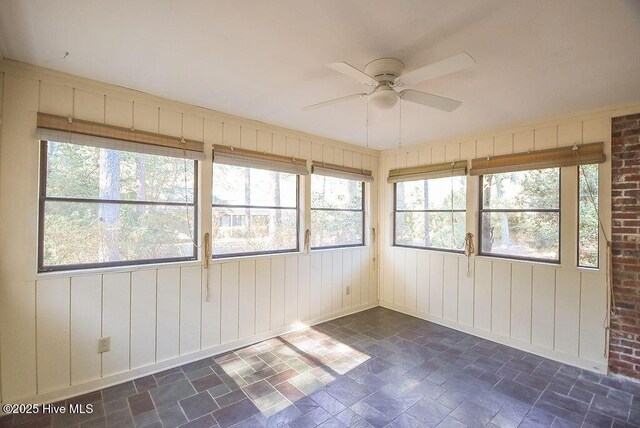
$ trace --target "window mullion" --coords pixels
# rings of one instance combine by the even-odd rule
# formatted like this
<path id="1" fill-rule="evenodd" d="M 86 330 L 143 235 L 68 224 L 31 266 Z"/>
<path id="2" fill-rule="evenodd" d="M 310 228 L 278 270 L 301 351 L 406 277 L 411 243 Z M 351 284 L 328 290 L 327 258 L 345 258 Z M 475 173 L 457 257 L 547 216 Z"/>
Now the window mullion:
<path id="1" fill-rule="evenodd" d="M 311 241 L 313 237 L 313 231 L 311 225 L 311 190 L 312 174 L 304 177 L 303 176 L 301 188 L 301 196 L 300 206 L 302 207 L 300 232 L 301 240 L 300 248 L 304 251 L 307 251 L 311 249 Z M 305 249 L 305 238 L 307 235 L 306 230 L 309 230 L 311 234 L 309 237 L 308 247 Z"/>
<path id="2" fill-rule="evenodd" d="M 577 266 L 578 240 L 578 232 L 576 227 L 574 226 L 578 217 L 578 200 L 577 196 L 578 188 L 578 184 L 577 167 L 561 167 L 560 187 L 560 205 L 562 209 L 560 216 L 560 254 L 561 266 L 564 268 L 574 268 Z"/>
<path id="3" fill-rule="evenodd" d="M 213 176 L 212 172 L 213 164 L 212 159 L 208 159 L 212 152 L 211 149 L 212 145 L 209 145 L 205 152 L 206 159 L 200 164 L 199 173 L 199 200 L 200 204 L 199 208 L 200 212 L 199 220 L 200 226 L 200 233 L 201 237 L 200 242 L 203 243 L 207 233 L 209 236 L 209 243 L 213 248 L 212 223 L 212 196 Z M 199 249 L 199 259 L 203 261 L 205 250 L 204 245 Z M 211 275 L 211 269 L 208 269 L 206 274 Z M 210 284 L 213 279 L 209 278 Z"/>

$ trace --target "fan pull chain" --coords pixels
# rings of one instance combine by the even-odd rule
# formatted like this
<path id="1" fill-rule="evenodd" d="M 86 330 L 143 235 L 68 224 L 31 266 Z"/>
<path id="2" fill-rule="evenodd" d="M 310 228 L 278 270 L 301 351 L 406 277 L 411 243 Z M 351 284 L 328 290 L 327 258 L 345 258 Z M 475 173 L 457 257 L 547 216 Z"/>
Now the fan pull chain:
<path id="1" fill-rule="evenodd" d="M 399 148 L 403 147 L 402 146 L 402 99 L 400 96 L 399 101 Z"/>
<path id="2" fill-rule="evenodd" d="M 366 146 L 368 149 L 369 145 L 369 99 L 370 98 L 366 97 L 366 117 L 365 121 L 366 133 Z"/>

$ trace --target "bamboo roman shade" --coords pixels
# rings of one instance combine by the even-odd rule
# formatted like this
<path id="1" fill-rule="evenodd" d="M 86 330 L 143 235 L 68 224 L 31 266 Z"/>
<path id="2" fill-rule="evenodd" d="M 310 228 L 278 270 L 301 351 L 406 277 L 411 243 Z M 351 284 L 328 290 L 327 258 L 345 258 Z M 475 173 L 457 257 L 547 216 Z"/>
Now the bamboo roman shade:
<path id="1" fill-rule="evenodd" d="M 111 149 L 142 153 L 200 160 L 204 160 L 204 143 L 198 141 L 185 139 L 159 134 L 99 123 L 42 113 L 38 113 L 36 135 L 38 139 L 43 140 L 75 144 Z"/>
<path id="2" fill-rule="evenodd" d="M 463 176 L 467 174 L 467 161 L 456 161 L 436 164 L 396 169 L 390 170 L 387 182 L 392 183 L 440 178 L 456 176 Z"/>
<path id="3" fill-rule="evenodd" d="M 319 162 L 314 161 L 312 164 L 312 173 L 314 174 L 338 178 L 366 182 L 373 182 L 372 171 L 368 170 L 354 168 Z"/>
<path id="4" fill-rule="evenodd" d="M 603 142 L 592 143 L 516 154 L 512 154 L 490 157 L 473 159 L 470 171 L 470 175 L 480 175 L 528 170 L 561 167 L 600 163 L 605 162 L 604 146 Z"/>
<path id="5" fill-rule="evenodd" d="M 308 175 L 309 171 L 307 167 L 306 160 L 274 154 L 265 153 L 232 147 L 219 145 L 214 145 L 213 152 L 213 162 L 222 164 L 261 169 L 300 175 Z"/>

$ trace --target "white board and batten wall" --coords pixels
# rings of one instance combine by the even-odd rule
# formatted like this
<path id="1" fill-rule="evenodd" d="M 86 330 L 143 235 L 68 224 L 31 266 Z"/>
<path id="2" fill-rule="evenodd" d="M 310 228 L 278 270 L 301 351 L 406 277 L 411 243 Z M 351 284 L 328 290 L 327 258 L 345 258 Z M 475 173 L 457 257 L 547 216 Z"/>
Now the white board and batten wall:
<path id="1" fill-rule="evenodd" d="M 375 252 L 367 232 L 367 245 L 363 247 L 219 260 L 211 263 L 207 272 L 199 262 L 37 274 L 37 232 L 39 144 L 35 137 L 36 115 L 38 111 L 204 141 L 207 159 L 201 163 L 200 174 L 211 174 L 211 145 L 222 144 L 373 170 L 377 180 L 378 151 L 352 146 L 92 81 L 3 60 L 0 64 L 2 124 L 0 170 L 0 228 L 2 261 L 0 265 L 0 397 L 2 402 L 37 402 L 55 400 L 127 380 L 273 336 L 299 327 L 378 305 L 376 267 L 374 263 Z M 211 180 L 200 180 L 201 232 L 211 230 Z M 367 187 L 367 221 L 369 226 L 376 225 L 376 182 Z M 111 336 L 111 351 L 98 355 L 97 338 Z M 209 278 L 210 302 L 206 301 L 206 274 Z"/>
<path id="2" fill-rule="evenodd" d="M 381 233 L 380 246 L 380 305 L 547 357 L 591 370 L 602 372 L 607 370 L 605 325 L 607 286 L 605 271 L 606 259 L 606 243 L 600 231 L 600 270 L 576 267 L 577 241 L 577 172 L 575 167 L 563 169 L 561 175 L 561 265 L 482 256 L 472 257 L 470 261 L 463 254 L 393 247 L 393 185 L 383 181 L 390 169 L 528 151 L 603 141 L 607 160 L 599 169 L 599 185 L 600 214 L 609 237 L 611 226 L 611 167 L 610 162 L 611 118 L 638 111 L 638 106 L 603 111 L 526 126 L 429 144 L 385 151 L 380 158 L 379 208 Z M 473 233 L 477 245 L 478 197 L 479 177 L 467 177 L 467 232 Z"/>

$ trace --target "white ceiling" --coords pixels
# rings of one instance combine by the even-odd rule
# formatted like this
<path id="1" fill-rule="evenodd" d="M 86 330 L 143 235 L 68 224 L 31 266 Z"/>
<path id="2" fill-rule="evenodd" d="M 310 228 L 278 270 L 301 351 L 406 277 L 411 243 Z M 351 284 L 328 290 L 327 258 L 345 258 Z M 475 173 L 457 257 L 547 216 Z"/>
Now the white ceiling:
<path id="1" fill-rule="evenodd" d="M 450 114 L 403 102 L 402 143 L 407 145 L 610 105 L 640 101 L 640 0 L 351 0 L 241 0 L 237 1 L 159 0 L 0 0 L 0 51 L 4 57 L 144 91 L 161 96 L 360 145 L 366 145 L 365 100 L 357 99 L 313 111 L 301 111 L 302 106 L 361 91 L 364 87 L 324 66 L 328 62 L 345 61 L 361 69 L 372 59 L 394 56 L 405 63 L 407 71 L 461 52 L 469 52 L 477 61 L 475 68 L 420 84 L 415 88 L 462 101 L 464 105 Z M 398 107 L 391 111 L 371 112 L 368 144 L 375 149 L 398 146 Z M 62 60 L 65 50 L 71 54 Z"/>

